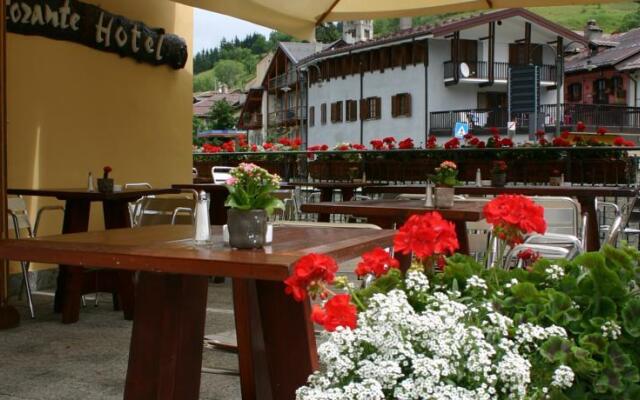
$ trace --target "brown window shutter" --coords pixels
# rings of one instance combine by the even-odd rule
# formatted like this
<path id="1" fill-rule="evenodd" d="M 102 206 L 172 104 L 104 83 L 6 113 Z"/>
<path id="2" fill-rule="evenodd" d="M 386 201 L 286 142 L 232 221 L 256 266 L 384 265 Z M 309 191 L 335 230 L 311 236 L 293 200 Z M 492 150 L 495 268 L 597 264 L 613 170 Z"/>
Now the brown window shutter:
<path id="1" fill-rule="evenodd" d="M 397 117 L 398 115 L 398 101 L 399 95 L 394 95 L 396 96 L 392 96 L 391 101 L 391 113 L 393 118 Z"/>
<path id="2" fill-rule="evenodd" d="M 339 122 L 343 122 L 344 120 L 344 114 L 343 116 L 344 110 L 344 102 L 342 101 L 340 101 L 336 104 L 338 104 L 338 108 L 339 114 L 338 112 L 339 118 Z"/>
<path id="3" fill-rule="evenodd" d="M 367 99 L 364 99 L 360 100 L 360 116 L 361 120 L 365 120 L 369 118 L 368 103 Z"/>
<path id="4" fill-rule="evenodd" d="M 336 122 L 336 110 L 335 103 L 331 103 L 330 116 L 331 122 L 334 123 Z"/>
<path id="5" fill-rule="evenodd" d="M 376 119 L 380 119 L 381 117 L 381 99 L 380 97 L 376 97 L 375 99 L 376 115 Z"/>
<path id="6" fill-rule="evenodd" d="M 408 93 L 403 96 L 404 104 L 405 116 L 410 117 L 412 114 L 412 98 L 410 93 Z"/>
<path id="7" fill-rule="evenodd" d="M 308 116 L 309 122 L 309 126 L 313 127 L 315 124 L 315 107 L 313 106 L 312 105 L 309 109 L 309 118 Z"/>

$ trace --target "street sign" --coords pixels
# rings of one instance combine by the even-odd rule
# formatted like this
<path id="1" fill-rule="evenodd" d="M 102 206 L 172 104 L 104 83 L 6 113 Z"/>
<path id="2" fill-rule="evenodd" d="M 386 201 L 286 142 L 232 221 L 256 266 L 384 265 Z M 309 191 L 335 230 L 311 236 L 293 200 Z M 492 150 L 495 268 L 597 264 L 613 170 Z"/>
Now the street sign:
<path id="1" fill-rule="evenodd" d="M 516 130 L 516 121 L 508 121 L 507 125 L 508 131 L 512 131 L 515 132 Z"/>
<path id="2" fill-rule="evenodd" d="M 458 138 L 459 139 L 463 139 L 466 134 L 468 133 L 469 129 L 469 124 L 465 122 L 456 122 L 453 133 L 454 133 L 454 137 Z"/>

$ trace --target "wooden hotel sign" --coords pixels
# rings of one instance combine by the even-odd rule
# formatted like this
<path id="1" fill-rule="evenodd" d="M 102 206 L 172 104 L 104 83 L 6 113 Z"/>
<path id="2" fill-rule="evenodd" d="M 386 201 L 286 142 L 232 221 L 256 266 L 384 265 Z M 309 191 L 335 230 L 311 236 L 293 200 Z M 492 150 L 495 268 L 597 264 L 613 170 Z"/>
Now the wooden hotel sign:
<path id="1" fill-rule="evenodd" d="M 130 57 L 142 62 L 158 65 L 168 65 L 175 69 L 184 68 L 188 56 L 187 45 L 183 39 L 175 35 L 166 33 L 163 28 L 151 28 L 141 22 L 130 20 L 122 16 L 112 14 L 94 5 L 72 0 L 6 0 L 6 14 L 7 30 L 12 33 L 43 36 L 54 39 L 76 42 L 98 50 L 116 53 L 123 57 Z"/>

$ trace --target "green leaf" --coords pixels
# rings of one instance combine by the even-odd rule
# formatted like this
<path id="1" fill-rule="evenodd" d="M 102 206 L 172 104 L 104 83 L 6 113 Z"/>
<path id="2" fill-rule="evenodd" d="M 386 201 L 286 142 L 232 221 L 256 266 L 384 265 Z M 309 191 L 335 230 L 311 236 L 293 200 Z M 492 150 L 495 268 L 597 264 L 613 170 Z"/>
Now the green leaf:
<path id="1" fill-rule="evenodd" d="M 635 338 L 640 337 L 640 298 L 635 297 L 626 303 L 622 310 L 621 314 L 624 328 L 626 332 L 630 335 Z"/>
<path id="2" fill-rule="evenodd" d="M 608 341 L 599 333 L 593 333 L 579 337 L 579 341 L 580 345 L 591 352 L 597 354 L 605 354 L 606 349 Z"/>
<path id="3" fill-rule="evenodd" d="M 546 359 L 550 362 L 556 363 L 565 364 L 570 352 L 572 345 L 572 343 L 566 339 L 560 337 L 554 336 L 545 341 L 540 348 L 540 354 Z"/>
<path id="4" fill-rule="evenodd" d="M 539 293 L 533 284 L 528 282 L 521 282 L 511 287 L 511 291 L 516 298 L 523 302 L 535 301 Z"/>
<path id="5" fill-rule="evenodd" d="M 605 363 L 616 371 L 624 371 L 628 367 L 633 366 L 630 358 L 622 349 L 616 342 L 611 342 L 607 348 L 607 353 L 605 359 Z"/>
<path id="6" fill-rule="evenodd" d="M 611 368 L 606 368 L 598 378 L 595 382 L 594 387 L 596 393 L 606 393 L 610 392 L 617 393 L 621 393 L 624 389 L 624 385 L 622 377 L 619 373 L 615 371 Z"/>

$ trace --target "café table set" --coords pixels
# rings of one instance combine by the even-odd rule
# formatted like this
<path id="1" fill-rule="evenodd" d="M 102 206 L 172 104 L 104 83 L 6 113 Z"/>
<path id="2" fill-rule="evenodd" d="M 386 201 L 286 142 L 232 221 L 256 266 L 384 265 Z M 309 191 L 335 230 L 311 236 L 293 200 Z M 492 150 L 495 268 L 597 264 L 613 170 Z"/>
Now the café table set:
<path id="1" fill-rule="evenodd" d="M 483 200 L 456 202 L 451 209 L 426 208 L 424 200 L 379 200 L 350 201 L 356 188 L 362 188 L 363 193 L 405 193 L 424 194 L 425 186 L 393 186 L 363 182 L 350 184 L 306 182 L 322 192 L 321 202 L 304 204 L 301 211 L 319 214 L 325 222 L 331 214 L 344 214 L 365 217 L 385 230 L 303 227 L 275 227 L 272 245 L 259 250 L 235 250 L 223 244 L 221 226 L 214 227 L 213 244 L 205 247 L 194 245 L 192 227 L 166 225 L 131 228 L 128 204 L 144 196 L 180 193 L 181 189 L 203 190 L 211 194 L 210 218 L 212 225 L 225 224 L 226 187 L 213 184 L 178 184 L 162 189 L 133 189 L 110 193 L 91 192 L 80 189 L 13 189 L 7 192 L 12 195 L 53 197 L 66 202 L 62 235 L 28 239 L 4 239 L 0 241 L 0 259 L 60 264 L 60 271 L 55 306 L 63 315 L 63 322 L 72 323 L 78 320 L 81 293 L 112 288 L 87 285 L 101 280 L 83 279 L 89 267 L 95 274 L 109 276 L 104 281 L 116 286 L 125 318 L 134 319 L 124 399 L 154 399 L 190 400 L 198 398 L 207 300 L 208 276 L 230 277 L 232 281 L 242 395 L 242 399 L 294 399 L 296 390 L 318 366 L 315 339 L 309 301 L 298 303 L 284 293 L 284 282 L 297 258 L 312 252 L 328 254 L 340 261 L 352 259 L 377 246 L 392 247 L 394 231 L 389 228 L 404 221 L 413 214 L 436 210 L 455 224 L 462 253 L 469 253 L 466 223 L 483 220 Z M 636 189 L 620 187 L 574 187 L 518 186 L 498 188 L 461 186 L 455 188 L 456 194 L 493 195 L 504 193 L 576 197 L 589 217 L 588 251 L 599 248 L 595 210 L 595 199 L 602 196 L 635 197 Z M 102 202 L 106 231 L 87 232 L 91 202 Z M 331 202 L 335 189 L 343 190 L 343 202 Z M 283 183 L 282 188 L 291 188 L 304 183 Z"/>

